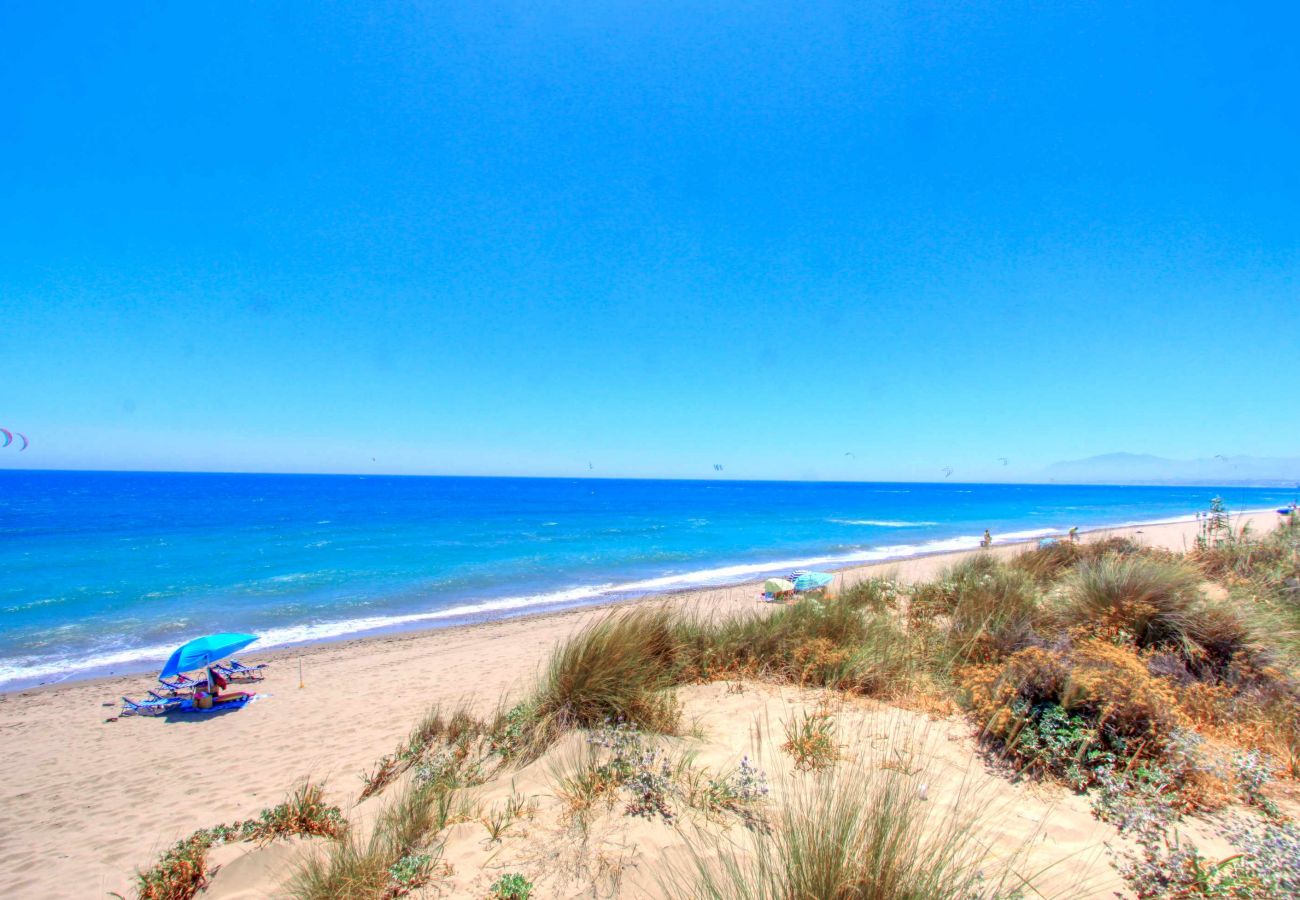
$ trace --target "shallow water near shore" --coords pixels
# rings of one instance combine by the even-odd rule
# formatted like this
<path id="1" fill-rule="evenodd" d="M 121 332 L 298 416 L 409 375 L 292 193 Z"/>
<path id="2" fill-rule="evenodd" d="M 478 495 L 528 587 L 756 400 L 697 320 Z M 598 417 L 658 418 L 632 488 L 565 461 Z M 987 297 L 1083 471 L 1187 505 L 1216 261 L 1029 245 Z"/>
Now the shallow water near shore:
<path id="1" fill-rule="evenodd" d="M 216 629 L 262 634 L 261 648 L 383 630 L 453 624 L 685 588 L 729 584 L 804 567 L 826 568 L 976 546 L 985 527 L 1000 542 L 1103 526 L 1183 517 L 1205 509 L 1217 493 L 1235 510 L 1288 504 L 1293 492 L 1282 488 L 843 483 L 50 472 L 0 473 L 0 687 L 20 686 L 160 662 L 181 640 Z"/>

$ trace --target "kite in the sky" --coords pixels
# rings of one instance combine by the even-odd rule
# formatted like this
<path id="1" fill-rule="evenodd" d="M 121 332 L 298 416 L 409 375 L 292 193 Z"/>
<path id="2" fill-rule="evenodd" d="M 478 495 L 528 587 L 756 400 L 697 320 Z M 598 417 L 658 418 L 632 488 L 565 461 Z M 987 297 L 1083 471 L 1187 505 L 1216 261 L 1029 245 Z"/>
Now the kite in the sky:
<path id="1" fill-rule="evenodd" d="M 946 478 L 950 477 L 953 471 L 951 467 L 946 466 L 942 468 L 942 470 Z"/>
<path id="2" fill-rule="evenodd" d="M 22 439 L 22 446 L 19 452 L 24 451 L 28 448 L 29 444 L 28 440 L 24 435 L 20 433 L 16 433 L 18 437 Z"/>
<path id="3" fill-rule="evenodd" d="M 723 464 L 714 464 L 713 467 L 714 471 L 720 472 L 723 471 Z"/>
<path id="4" fill-rule="evenodd" d="M 1007 466 L 1009 461 L 1007 457 L 998 457 L 999 461 L 1001 462 L 1003 466 Z"/>
<path id="5" fill-rule="evenodd" d="M 850 457 L 856 458 L 855 454 L 851 452 L 847 452 L 843 455 Z"/>
<path id="6" fill-rule="evenodd" d="M 0 434 L 3 434 L 4 438 L 4 444 L 0 445 L 0 447 L 8 447 L 12 442 L 13 436 L 11 432 L 0 427 Z"/>

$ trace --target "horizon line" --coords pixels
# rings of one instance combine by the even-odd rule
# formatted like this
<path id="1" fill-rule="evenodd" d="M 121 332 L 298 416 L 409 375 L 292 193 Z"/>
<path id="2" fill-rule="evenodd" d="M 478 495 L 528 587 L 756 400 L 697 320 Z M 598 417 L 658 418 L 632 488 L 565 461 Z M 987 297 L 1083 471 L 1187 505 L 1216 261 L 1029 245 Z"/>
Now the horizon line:
<path id="1" fill-rule="evenodd" d="M 159 469 L 33 468 L 14 469 L 2 468 L 0 474 L 79 474 L 233 476 L 266 477 L 508 479 L 542 480 L 708 482 L 733 483 L 959 485 L 1016 485 L 1074 487 L 1213 487 L 1300 488 L 1300 482 L 1281 478 L 1262 481 L 1187 481 L 1070 482 L 1051 480 L 984 480 L 976 481 L 895 479 L 891 480 L 859 479 L 763 478 L 755 477 L 717 478 L 705 476 L 597 475 L 543 475 L 361 472 L 299 472 Z"/>

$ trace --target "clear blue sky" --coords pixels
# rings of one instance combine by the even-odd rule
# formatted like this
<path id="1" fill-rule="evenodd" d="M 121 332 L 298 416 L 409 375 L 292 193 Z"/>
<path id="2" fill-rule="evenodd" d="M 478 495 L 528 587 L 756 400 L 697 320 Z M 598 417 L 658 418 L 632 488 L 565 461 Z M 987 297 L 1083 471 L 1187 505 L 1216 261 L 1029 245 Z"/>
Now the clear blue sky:
<path id="1" fill-rule="evenodd" d="M 1011 475 L 1053 461 L 1118 450 L 1187 457 L 1222 454 L 1297 455 L 1300 433 L 1300 58 L 1295 4 L 787 3 L 529 3 L 4 3 L 0 21 L 0 424 L 32 439 L 26 454 L 0 451 L 2 467 L 547 474 L 660 475 L 763 477 L 892 478 L 981 477 L 1006 455 Z"/>

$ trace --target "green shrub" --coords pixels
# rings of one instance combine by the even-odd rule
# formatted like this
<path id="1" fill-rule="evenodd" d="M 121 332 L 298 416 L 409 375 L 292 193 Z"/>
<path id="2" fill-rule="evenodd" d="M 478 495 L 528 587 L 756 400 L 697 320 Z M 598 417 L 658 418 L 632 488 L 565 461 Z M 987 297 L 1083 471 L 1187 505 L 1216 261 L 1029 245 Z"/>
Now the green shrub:
<path id="1" fill-rule="evenodd" d="M 1165 681 L 1152 675 L 1133 649 L 1099 640 L 1089 640 L 1063 651 L 1029 647 L 1007 658 L 1002 664 L 971 667 L 958 673 L 965 700 L 978 725 L 1017 763 L 1038 773 L 1064 777 L 1080 789 L 1093 781 L 1101 768 L 1125 765 L 1134 758 L 1163 759 L 1187 721 L 1178 710 L 1176 695 Z"/>
<path id="2" fill-rule="evenodd" d="M 492 900 L 529 900 L 533 895 L 534 886 L 523 874 L 510 873 L 501 876 L 490 886 Z"/>

